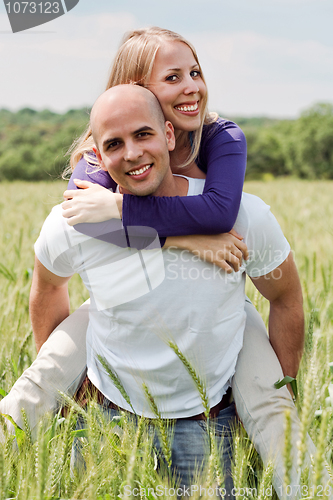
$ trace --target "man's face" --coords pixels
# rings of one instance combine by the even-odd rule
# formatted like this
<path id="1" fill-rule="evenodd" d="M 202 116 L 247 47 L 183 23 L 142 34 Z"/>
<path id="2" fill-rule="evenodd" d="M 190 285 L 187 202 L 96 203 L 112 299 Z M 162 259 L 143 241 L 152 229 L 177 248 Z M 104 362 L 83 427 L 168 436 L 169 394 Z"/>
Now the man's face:
<path id="1" fill-rule="evenodd" d="M 119 95 L 116 100 L 108 101 L 101 111 L 99 109 L 95 123 L 96 135 L 98 139 L 98 149 L 96 153 L 102 169 L 109 171 L 110 175 L 121 188 L 121 192 L 128 192 L 135 195 L 142 196 L 157 194 L 171 173 L 169 162 L 169 152 L 174 146 L 174 139 L 173 128 L 170 122 L 166 122 L 163 126 L 140 95 L 136 95 L 133 100 Z"/>

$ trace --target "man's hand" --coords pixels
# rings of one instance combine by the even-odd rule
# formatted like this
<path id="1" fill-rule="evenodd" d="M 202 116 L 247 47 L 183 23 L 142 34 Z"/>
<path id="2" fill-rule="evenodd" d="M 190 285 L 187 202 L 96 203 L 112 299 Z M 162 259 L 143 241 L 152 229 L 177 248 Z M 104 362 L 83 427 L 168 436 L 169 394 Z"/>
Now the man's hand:
<path id="1" fill-rule="evenodd" d="M 30 311 L 30 315 L 37 351 L 38 352 L 51 333 L 65 318 L 69 316 L 69 302 L 68 289 L 67 285 L 70 278 L 65 278 L 57 276 L 46 269 L 36 257 L 35 264 L 30 295 L 30 301 L 29 305 Z"/>
<path id="2" fill-rule="evenodd" d="M 281 365 L 284 375 L 288 375 L 295 378 L 297 374 L 304 347 L 304 318 L 302 294 L 301 286 L 297 271 L 292 254 L 291 252 L 288 257 L 282 264 L 269 274 L 258 278 L 251 278 L 254 284 L 259 291 L 270 303 L 269 328 L 269 336 L 272 346 L 276 353 Z"/>
<path id="3" fill-rule="evenodd" d="M 223 269 L 230 274 L 233 270 L 237 272 L 241 266 L 243 257 L 246 261 L 248 257 L 248 250 L 246 245 L 242 240 L 242 238 L 236 231 L 232 230 L 231 232 L 217 235 L 192 235 L 186 236 L 168 237 L 163 248 L 169 248 L 174 247 L 187 250 L 196 255 L 202 260 L 217 265 Z"/>

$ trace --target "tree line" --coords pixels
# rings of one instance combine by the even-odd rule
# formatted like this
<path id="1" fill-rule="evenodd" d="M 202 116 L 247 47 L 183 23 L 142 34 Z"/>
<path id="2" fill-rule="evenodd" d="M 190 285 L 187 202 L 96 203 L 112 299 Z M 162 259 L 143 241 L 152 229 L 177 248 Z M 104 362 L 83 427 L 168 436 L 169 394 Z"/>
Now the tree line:
<path id="1" fill-rule="evenodd" d="M 333 103 L 318 103 L 305 111 L 295 120 L 277 120 L 265 118 L 233 118 L 244 130 L 247 140 L 248 152 L 247 179 L 260 179 L 269 177 L 290 176 L 307 179 L 333 179 Z M 68 151 L 73 141 L 84 131 L 89 119 L 89 109 L 71 110 L 61 115 L 48 110 L 38 111 L 29 108 L 25 108 L 15 112 L 4 109 L 0 110 L 0 180 L 12 180 L 19 179 L 33 181 L 59 178 L 69 161 Z"/>

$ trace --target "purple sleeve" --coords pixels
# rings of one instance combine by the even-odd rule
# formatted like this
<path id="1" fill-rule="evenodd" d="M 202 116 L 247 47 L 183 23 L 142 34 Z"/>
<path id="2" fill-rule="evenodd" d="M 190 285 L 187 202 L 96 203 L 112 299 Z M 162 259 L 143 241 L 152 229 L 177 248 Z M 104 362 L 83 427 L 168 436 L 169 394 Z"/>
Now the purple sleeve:
<path id="1" fill-rule="evenodd" d="M 82 157 L 76 166 L 72 174 L 68 184 L 68 189 L 78 189 L 72 180 L 78 179 L 98 184 L 108 189 L 113 188 L 111 189 L 115 190 L 117 185 L 106 171 L 100 169 L 96 170 L 94 167 L 89 165 L 83 157 Z"/>
<path id="2" fill-rule="evenodd" d="M 159 248 L 165 244 L 165 238 L 158 238 L 155 230 L 150 227 L 143 227 L 142 223 L 138 227 L 124 228 L 122 221 L 117 219 L 112 219 L 98 223 L 81 223 L 74 226 L 75 230 L 81 233 L 100 240 L 114 244 L 122 248 L 132 247 L 140 250 L 150 248 Z M 68 184 L 68 189 L 78 189 L 74 183 L 74 179 L 86 180 L 100 185 L 108 189 L 116 190 L 117 185 L 106 171 L 99 169 L 97 170 L 88 164 L 84 158 L 81 158 L 74 170 Z"/>
<path id="3" fill-rule="evenodd" d="M 184 197 L 138 197 L 130 195 L 124 195 L 123 202 L 123 223 L 124 227 L 133 226 L 146 226 L 155 229 L 160 237 L 174 236 L 190 234 L 216 234 L 230 231 L 235 223 L 239 208 L 243 186 L 246 164 L 246 140 L 242 131 L 234 122 L 218 119 L 215 123 L 204 127 L 200 150 L 197 164 L 207 175 L 203 195 Z M 69 184 L 69 188 L 76 188 L 72 179 L 77 178 L 101 184 L 105 187 L 114 189 L 115 185 L 108 173 L 101 171 L 91 174 L 91 167 L 87 167 L 85 160 L 81 159 L 74 170 Z"/>
<path id="4" fill-rule="evenodd" d="M 230 231 L 236 220 L 240 204 L 246 165 L 246 142 L 244 134 L 235 123 L 220 119 L 213 124 L 204 127 L 203 135 L 197 164 L 207 175 L 203 195 L 184 197 L 138 197 L 124 194 L 123 203 L 123 226 L 136 226 L 143 225 L 153 227 L 162 237 L 192 234 L 216 234 Z"/>

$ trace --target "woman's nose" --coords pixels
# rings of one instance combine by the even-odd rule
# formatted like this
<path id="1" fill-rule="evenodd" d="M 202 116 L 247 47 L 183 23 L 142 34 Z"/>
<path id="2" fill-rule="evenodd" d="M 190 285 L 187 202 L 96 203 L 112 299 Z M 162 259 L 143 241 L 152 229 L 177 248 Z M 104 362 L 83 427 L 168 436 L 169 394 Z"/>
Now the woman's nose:
<path id="1" fill-rule="evenodd" d="M 194 94 L 200 91 L 197 84 L 193 79 L 192 77 L 187 77 L 184 83 L 184 94 Z"/>

